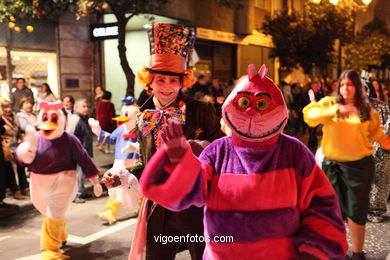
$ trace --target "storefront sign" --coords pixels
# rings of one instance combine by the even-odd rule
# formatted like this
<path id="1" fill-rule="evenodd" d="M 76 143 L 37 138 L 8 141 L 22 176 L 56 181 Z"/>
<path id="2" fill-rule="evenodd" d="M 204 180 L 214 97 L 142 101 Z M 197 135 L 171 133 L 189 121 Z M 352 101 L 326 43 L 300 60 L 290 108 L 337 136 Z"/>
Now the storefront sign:
<path id="1" fill-rule="evenodd" d="M 197 27 L 196 30 L 196 37 L 200 39 L 210 40 L 222 42 L 233 43 L 237 44 L 240 42 L 237 38 L 237 36 L 233 33 L 221 31 L 207 29 L 205 28 Z"/>
<path id="2" fill-rule="evenodd" d="M 119 32 L 117 23 L 109 23 L 107 24 L 92 24 L 90 27 L 90 32 L 91 40 L 95 41 L 99 40 L 110 39 L 118 38 Z"/>

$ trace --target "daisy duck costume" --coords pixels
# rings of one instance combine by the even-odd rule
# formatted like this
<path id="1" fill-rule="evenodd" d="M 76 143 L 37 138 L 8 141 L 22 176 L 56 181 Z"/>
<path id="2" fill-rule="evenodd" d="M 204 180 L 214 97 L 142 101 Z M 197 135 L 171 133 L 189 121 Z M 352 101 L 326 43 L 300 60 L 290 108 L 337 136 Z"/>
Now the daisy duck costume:
<path id="1" fill-rule="evenodd" d="M 114 144 L 115 146 L 115 158 L 113 168 L 108 171 L 112 174 L 120 177 L 122 183 L 128 183 L 126 187 L 122 186 L 109 189 L 109 195 L 110 197 L 105 207 L 105 212 L 98 212 L 98 216 L 110 224 L 114 223 L 119 212 L 119 209 L 122 204 L 126 208 L 131 208 L 138 205 L 139 193 L 139 186 L 137 178 L 129 173 L 125 168 L 134 164 L 139 159 L 139 147 L 135 131 L 136 115 L 140 112 L 138 107 L 136 106 L 134 97 L 130 96 L 120 99 L 123 105 L 122 107 L 120 116 L 113 118 L 113 120 L 117 121 L 117 127 L 111 134 L 102 130 L 97 120 L 89 119 L 89 123 L 94 134 L 98 137 L 97 143 Z"/>
<path id="2" fill-rule="evenodd" d="M 165 144 L 149 161 L 140 180 L 141 192 L 148 198 L 171 210 L 180 211 L 192 205 L 204 206 L 204 234 L 208 239 L 203 258 L 220 260 L 241 259 L 344 259 L 347 251 L 346 233 L 336 195 L 325 174 L 316 164 L 311 152 L 299 140 L 281 133 L 288 120 L 287 109 L 280 90 L 266 75 L 267 68 L 264 64 L 258 72 L 253 64 L 248 66 L 248 75 L 242 78 L 224 103 L 222 110 L 224 120 L 232 132 L 232 136 L 224 137 L 216 140 L 206 147 L 198 159 L 192 152 L 190 146 L 183 136 L 181 126 L 174 122 L 170 121 L 161 135 Z M 215 242 L 223 236 L 228 236 L 234 240 L 229 243 Z"/>
<path id="3" fill-rule="evenodd" d="M 31 174 L 30 187 L 32 203 L 36 208 L 44 217 L 40 244 L 42 252 L 42 259 L 62 259 L 67 258 L 62 252 L 60 248 L 67 238 L 65 216 L 66 210 L 74 198 L 77 190 L 77 181 L 76 166 L 80 164 L 86 179 L 90 179 L 94 185 L 94 192 L 96 196 L 100 196 L 102 192 L 102 188 L 99 182 L 98 177 L 99 171 L 80 142 L 77 137 L 65 131 L 65 117 L 61 109 L 63 104 L 59 101 L 54 103 L 40 102 L 40 110 L 38 127 L 41 131 L 37 132 L 32 128 L 26 129 L 26 134 L 25 141 L 19 145 L 16 151 L 16 157 L 20 164 L 27 166 Z"/>

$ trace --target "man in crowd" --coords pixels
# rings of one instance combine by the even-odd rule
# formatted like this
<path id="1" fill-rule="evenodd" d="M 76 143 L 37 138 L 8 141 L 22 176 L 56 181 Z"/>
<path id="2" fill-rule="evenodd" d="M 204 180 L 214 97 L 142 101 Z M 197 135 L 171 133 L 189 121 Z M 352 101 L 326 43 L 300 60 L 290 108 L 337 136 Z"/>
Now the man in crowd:
<path id="1" fill-rule="evenodd" d="M 32 90 L 27 87 L 26 84 L 26 80 L 23 78 L 18 78 L 16 81 L 16 89 L 12 92 L 11 97 L 11 102 L 13 105 L 15 113 L 20 111 L 20 100 L 24 97 L 29 97 L 33 100 L 34 100 L 34 96 Z"/>
<path id="2" fill-rule="evenodd" d="M 74 105 L 74 112 L 68 119 L 68 123 L 66 129 L 68 132 L 72 133 L 79 139 L 81 143 L 88 153 L 91 158 L 93 157 L 92 137 L 93 135 L 92 131 L 88 123 L 88 105 L 86 99 L 77 99 Z M 85 203 L 85 199 L 89 196 L 85 192 L 84 181 L 83 174 L 81 168 L 77 165 L 78 190 L 75 198 L 73 202 L 76 203 Z"/>

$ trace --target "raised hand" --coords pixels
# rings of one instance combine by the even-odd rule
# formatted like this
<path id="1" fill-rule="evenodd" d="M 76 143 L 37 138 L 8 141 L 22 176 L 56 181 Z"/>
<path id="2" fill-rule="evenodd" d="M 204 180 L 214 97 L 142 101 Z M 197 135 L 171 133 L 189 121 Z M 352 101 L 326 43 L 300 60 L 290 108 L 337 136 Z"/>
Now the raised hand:
<path id="1" fill-rule="evenodd" d="M 316 102 L 314 91 L 311 89 L 308 91 L 309 98 L 311 102 Z"/>
<path id="2" fill-rule="evenodd" d="M 184 155 L 188 147 L 188 142 L 187 142 L 183 133 L 181 124 L 178 123 L 170 119 L 166 125 L 164 125 L 160 133 L 162 140 L 166 147 L 169 159 L 172 164 L 177 164 L 181 159 Z"/>
<path id="3" fill-rule="evenodd" d="M 92 118 L 91 117 L 88 121 L 89 124 L 91 128 L 93 133 L 97 136 L 99 137 L 101 133 L 101 128 L 99 123 L 100 122 Z"/>
<path id="4" fill-rule="evenodd" d="M 26 128 L 24 142 L 19 145 L 16 151 L 17 156 L 19 160 L 26 164 L 28 164 L 32 163 L 35 157 L 36 153 L 37 144 L 39 139 L 39 135 L 37 131 L 32 127 L 31 128 L 30 126 Z"/>

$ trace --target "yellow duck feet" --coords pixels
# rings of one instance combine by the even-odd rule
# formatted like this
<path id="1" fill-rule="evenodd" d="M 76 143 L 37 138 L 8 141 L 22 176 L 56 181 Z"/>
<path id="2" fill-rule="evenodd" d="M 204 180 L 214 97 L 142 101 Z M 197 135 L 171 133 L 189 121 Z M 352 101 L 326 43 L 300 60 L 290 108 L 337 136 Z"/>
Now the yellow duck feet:
<path id="1" fill-rule="evenodd" d="M 66 255 L 63 255 L 61 251 L 59 252 L 52 251 L 48 250 L 43 250 L 41 254 L 41 259 L 44 260 L 58 260 L 69 259 L 70 257 Z"/>
<path id="2" fill-rule="evenodd" d="M 97 214 L 102 220 L 107 221 L 108 221 L 109 225 L 111 225 L 117 221 L 117 218 L 121 204 L 120 202 L 117 202 L 112 198 L 110 196 L 105 207 L 105 210 L 106 211 L 97 213 Z"/>
<path id="3" fill-rule="evenodd" d="M 107 211 L 97 213 L 98 216 L 103 220 L 108 222 L 109 224 L 110 225 L 114 224 L 117 220 L 116 218 L 113 214 L 111 210 L 105 210 Z"/>
<path id="4" fill-rule="evenodd" d="M 63 250 L 60 250 L 62 243 L 67 239 L 67 234 L 65 230 L 66 224 L 64 220 L 58 220 L 52 219 L 46 216 L 45 215 L 44 220 L 42 227 L 41 241 L 40 241 L 42 253 L 41 254 L 41 260 L 57 260 L 68 259 L 68 256 L 62 254 Z"/>

